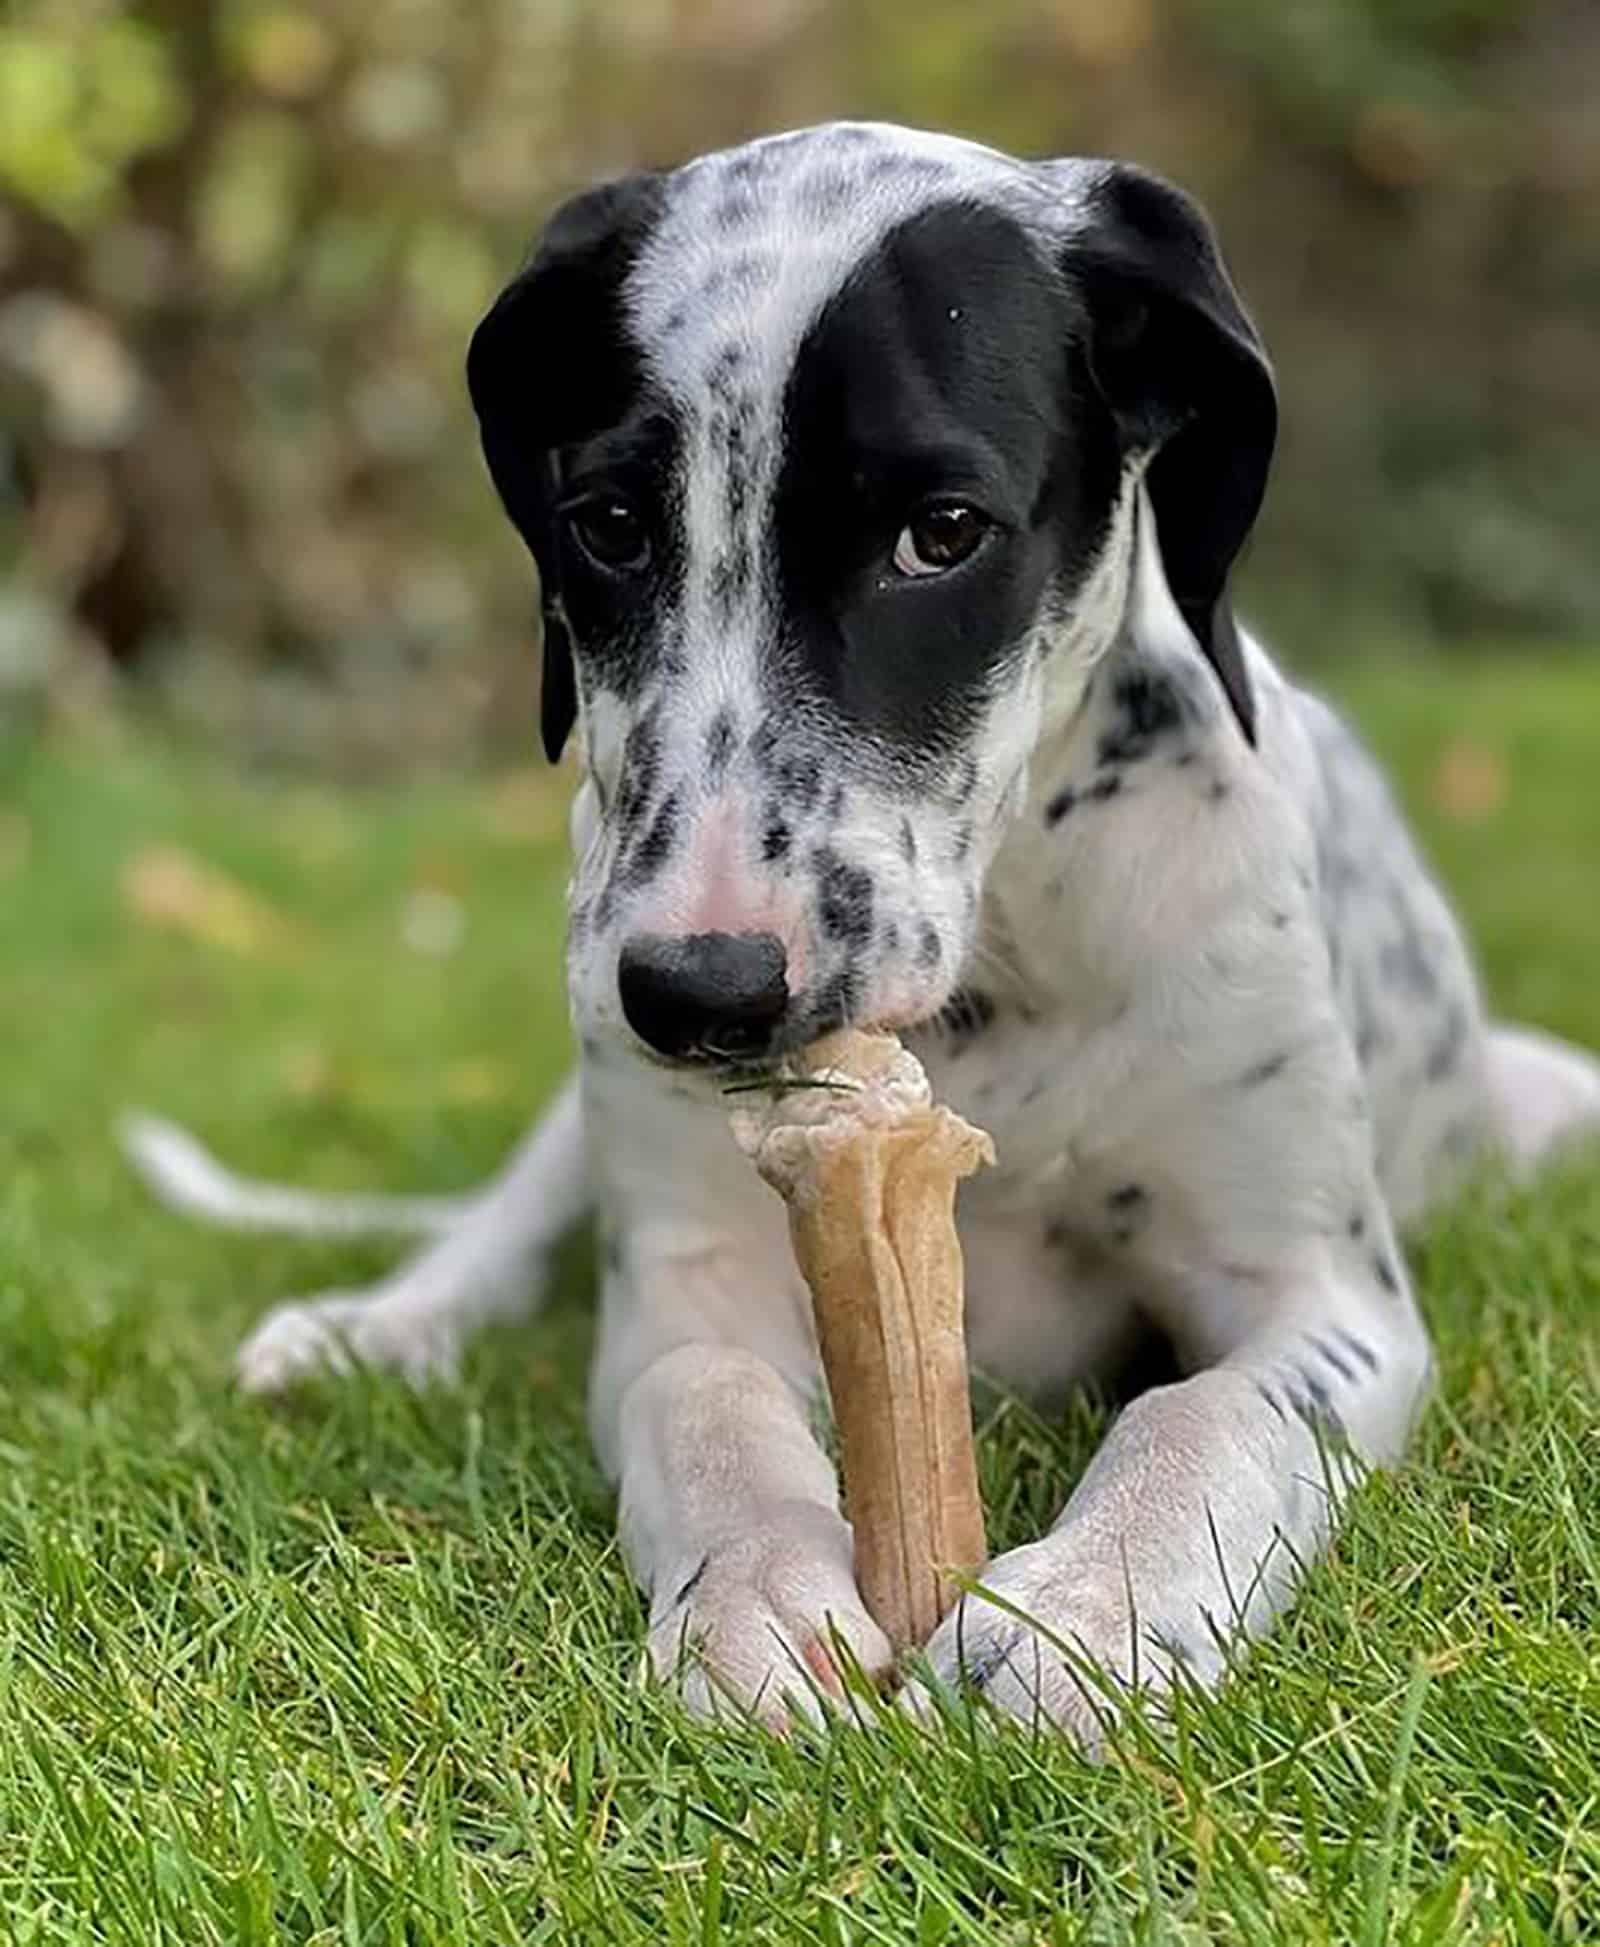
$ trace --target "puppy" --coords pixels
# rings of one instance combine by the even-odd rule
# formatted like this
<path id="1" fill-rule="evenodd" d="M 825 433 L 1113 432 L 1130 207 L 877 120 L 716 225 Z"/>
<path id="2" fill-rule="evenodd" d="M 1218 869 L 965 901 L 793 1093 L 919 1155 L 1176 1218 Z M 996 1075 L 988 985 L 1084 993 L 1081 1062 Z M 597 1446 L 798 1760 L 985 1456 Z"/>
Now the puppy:
<path id="1" fill-rule="evenodd" d="M 587 1209 L 598 1217 L 604 1266 L 591 1413 L 632 1569 L 650 1596 L 650 1657 L 699 1712 L 728 1700 L 777 1722 L 838 1692 L 844 1653 L 876 1675 L 890 1650 L 859 1599 L 833 1470 L 817 1437 L 818 1351 L 779 1205 L 731 1146 L 722 1091 L 730 1077 L 849 1021 L 899 1029 L 929 1068 L 937 1094 L 993 1133 L 1000 1160 L 961 1199 L 973 1359 L 1002 1383 L 1048 1401 L 1160 1333 L 1186 1375 L 1127 1406 L 1049 1532 L 998 1559 L 927 1648 L 933 1679 L 974 1684 L 998 1709 L 1097 1741 L 1105 1687 L 1215 1681 L 1233 1640 L 1263 1627 L 1322 1545 L 1353 1469 L 1399 1455 L 1429 1383 L 1430 1354 L 1395 1237 L 1494 1148 L 1521 1166 L 1600 1117 L 1600 1065 L 1534 1033 L 1486 1026 L 1463 938 L 1358 744 L 1235 623 L 1228 576 L 1263 499 L 1277 419 L 1271 368 L 1196 206 L 1140 170 L 1101 161 L 1024 162 L 938 135 L 848 123 L 783 136 L 588 192 L 564 206 L 473 338 L 468 377 L 494 485 L 539 566 L 544 612 L 543 740 L 552 759 L 578 735 L 568 967 L 580 1073 L 493 1187 L 464 1205 L 410 1210 L 438 1239 L 373 1291 L 280 1307 L 241 1352 L 243 1383 L 264 1391 L 351 1356 L 420 1378 L 449 1372 L 472 1325 L 528 1305 L 551 1239 Z M 222 1216 L 357 1222 L 374 1214 L 235 1184 L 173 1131 L 143 1126 L 136 1143 L 165 1190 Z"/>

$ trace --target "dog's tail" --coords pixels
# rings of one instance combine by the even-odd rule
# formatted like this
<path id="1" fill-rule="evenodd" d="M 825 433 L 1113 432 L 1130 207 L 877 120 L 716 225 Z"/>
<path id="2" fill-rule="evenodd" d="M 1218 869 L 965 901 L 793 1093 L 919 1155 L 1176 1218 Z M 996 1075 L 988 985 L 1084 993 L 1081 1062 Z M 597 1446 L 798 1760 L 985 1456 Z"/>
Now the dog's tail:
<path id="1" fill-rule="evenodd" d="M 233 1173 L 194 1137 L 175 1123 L 144 1113 L 128 1113 L 119 1122 L 118 1133 L 125 1154 L 156 1197 L 172 1208 L 221 1226 L 246 1230 L 287 1232 L 310 1236 L 439 1236 L 453 1229 L 474 1205 L 479 1196 L 405 1196 L 323 1193 L 250 1179 Z"/>

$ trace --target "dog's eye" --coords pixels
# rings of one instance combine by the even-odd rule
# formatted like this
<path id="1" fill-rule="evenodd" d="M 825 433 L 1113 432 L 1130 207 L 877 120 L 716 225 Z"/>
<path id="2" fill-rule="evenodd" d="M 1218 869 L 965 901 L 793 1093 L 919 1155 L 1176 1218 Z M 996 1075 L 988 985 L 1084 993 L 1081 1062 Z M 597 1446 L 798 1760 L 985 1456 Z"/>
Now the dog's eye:
<path id="1" fill-rule="evenodd" d="M 581 503 L 567 513 L 568 524 L 583 551 L 601 568 L 615 572 L 634 571 L 644 566 L 649 554 L 649 538 L 645 523 L 628 501 L 614 495 L 605 495 Z"/>
<path id="2" fill-rule="evenodd" d="M 964 503 L 946 502 L 932 504 L 920 510 L 899 533 L 892 560 L 897 572 L 909 577 L 927 577 L 941 574 L 971 557 L 990 529 L 990 521 L 975 507 Z"/>

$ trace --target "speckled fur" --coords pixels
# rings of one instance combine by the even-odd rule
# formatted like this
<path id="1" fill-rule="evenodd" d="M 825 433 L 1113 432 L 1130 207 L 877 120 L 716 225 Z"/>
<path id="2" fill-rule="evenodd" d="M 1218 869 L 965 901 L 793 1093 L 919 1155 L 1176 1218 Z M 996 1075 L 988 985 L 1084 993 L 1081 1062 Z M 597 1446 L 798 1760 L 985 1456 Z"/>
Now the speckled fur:
<path id="1" fill-rule="evenodd" d="M 838 1689 L 830 1641 L 881 1671 L 888 1647 L 860 1604 L 832 1470 L 811 1430 L 821 1385 L 814 1336 L 777 1204 L 731 1147 L 717 1079 L 649 1061 L 624 1025 L 615 993 L 618 944 L 631 931 L 773 930 L 785 941 L 795 989 L 909 1031 L 940 1096 L 992 1130 L 1000 1161 L 963 1194 L 973 1358 L 1002 1380 L 1047 1401 L 1160 1328 L 1187 1376 L 1130 1405 L 1049 1533 L 990 1567 L 1004 1608 L 970 1595 L 928 1648 L 929 1679 L 973 1681 L 998 1708 L 1049 1719 L 1095 1744 L 1106 1706 L 1085 1668 L 1152 1689 L 1221 1675 L 1230 1643 L 1281 1609 L 1357 1467 L 1397 1456 L 1426 1391 L 1430 1360 L 1396 1237 L 1495 1143 L 1523 1165 L 1600 1114 L 1600 1067 L 1523 1031 L 1487 1029 L 1463 940 L 1370 763 L 1340 722 L 1246 643 L 1258 719 L 1252 748 L 1169 593 L 1140 465 L 1130 463 L 1100 557 L 1073 586 L 1051 588 L 968 734 L 936 778 L 774 690 L 767 648 L 784 624 L 764 535 L 779 455 L 782 388 L 807 324 L 892 223 L 952 192 L 1005 210 L 1047 243 L 1069 233 L 1103 164 L 1025 165 L 946 139 L 850 125 L 763 142 L 680 171 L 625 291 L 631 326 L 687 427 L 678 516 L 686 563 L 681 597 L 628 665 L 583 664 L 570 969 L 581 1087 L 457 1228 L 360 1304 L 280 1309 L 242 1352 L 244 1382 L 267 1389 L 344 1350 L 412 1371 L 449 1369 L 464 1330 L 505 1299 L 576 1206 L 579 1123 L 606 1250 L 592 1417 L 600 1456 L 619 1481 L 623 1545 L 651 1601 L 651 1657 L 702 1711 L 730 1698 L 776 1721 Z"/>

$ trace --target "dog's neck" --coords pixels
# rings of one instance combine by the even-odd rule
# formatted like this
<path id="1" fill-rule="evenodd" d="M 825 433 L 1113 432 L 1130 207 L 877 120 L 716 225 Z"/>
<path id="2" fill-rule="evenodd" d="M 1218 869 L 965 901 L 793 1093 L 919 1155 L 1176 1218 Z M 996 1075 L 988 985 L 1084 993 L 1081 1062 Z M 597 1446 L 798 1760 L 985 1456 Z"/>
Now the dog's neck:
<path id="1" fill-rule="evenodd" d="M 1227 737 L 1231 719 L 1217 683 L 1170 593 L 1161 559 L 1154 514 L 1137 472 L 1130 470 L 1104 549 L 1072 612 L 1057 631 L 1042 672 L 1041 724 L 1012 813 L 985 877 L 980 937 L 969 962 L 973 984 L 1001 1003 L 1042 1015 L 1120 1005 L 1120 994 L 1098 993 L 1083 935 L 1088 916 L 1079 902 L 1088 854 L 1097 880 L 1117 877 L 1114 806 L 1124 795 L 1150 788 L 1145 760 L 1192 766 L 1210 741 Z M 1110 847 L 1080 843 L 1098 823 L 1107 827 Z M 1041 827 L 1060 841 L 1040 846 Z"/>

